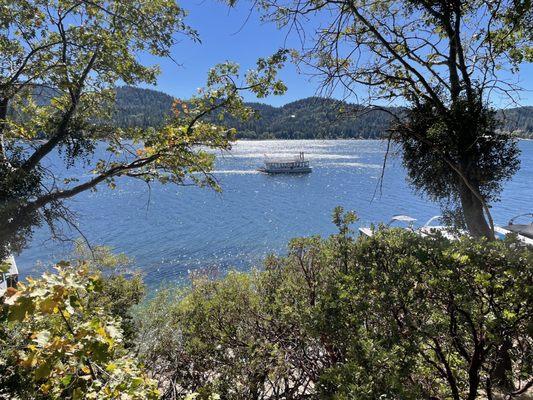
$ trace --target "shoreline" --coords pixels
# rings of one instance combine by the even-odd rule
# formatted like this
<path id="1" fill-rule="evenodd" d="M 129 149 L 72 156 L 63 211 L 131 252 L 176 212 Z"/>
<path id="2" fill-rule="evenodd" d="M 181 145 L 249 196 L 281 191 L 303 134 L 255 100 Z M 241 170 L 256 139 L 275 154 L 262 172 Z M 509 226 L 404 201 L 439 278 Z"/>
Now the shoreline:
<path id="1" fill-rule="evenodd" d="M 250 142 L 285 141 L 325 141 L 386 141 L 388 138 L 309 138 L 301 139 L 279 138 L 237 138 L 233 143 L 246 141 Z M 34 143 L 43 143 L 47 140 L 38 138 L 40 139 L 33 139 L 29 140 L 25 139 L 19 141 L 23 142 Z M 522 141 L 533 141 L 533 137 L 530 138 L 516 137 L 517 140 Z M 108 140 L 102 139 L 97 140 L 101 142 L 105 142 Z M 131 140 L 127 137 L 123 137 L 122 140 Z"/>

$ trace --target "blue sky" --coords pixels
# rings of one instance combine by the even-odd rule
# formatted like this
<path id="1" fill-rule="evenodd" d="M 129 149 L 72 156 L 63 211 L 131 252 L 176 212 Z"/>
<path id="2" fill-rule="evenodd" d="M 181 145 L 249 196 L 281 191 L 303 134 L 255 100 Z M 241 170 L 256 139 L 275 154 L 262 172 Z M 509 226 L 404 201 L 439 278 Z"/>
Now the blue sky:
<path id="1" fill-rule="evenodd" d="M 212 66 L 225 61 L 237 62 L 243 71 L 254 68 L 258 57 L 267 57 L 283 46 L 297 46 L 296 38 L 292 36 L 286 41 L 286 32 L 279 31 L 273 23 L 263 23 L 256 12 L 250 14 L 248 2 L 242 3 L 233 9 L 222 3 L 209 0 L 199 1 L 193 0 L 179 3 L 190 12 L 185 22 L 198 31 L 202 42 L 196 43 L 184 38 L 174 46 L 172 53 L 174 59 L 182 65 L 178 66 L 170 60 L 152 59 L 146 60 L 159 64 L 162 70 L 158 82 L 157 89 L 178 97 L 186 98 L 195 93 L 197 89 L 205 84 L 207 73 Z M 289 62 L 279 75 L 290 88 L 284 96 L 272 96 L 265 99 L 258 100 L 251 94 L 246 95 L 246 100 L 263 102 L 275 105 L 280 105 L 316 94 L 318 83 L 309 82 L 309 77 L 298 74 L 295 67 Z"/>
<path id="2" fill-rule="evenodd" d="M 299 41 L 295 34 L 287 35 L 287 31 L 279 31 L 273 23 L 262 22 L 255 11 L 250 12 L 251 2 L 241 2 L 232 9 L 222 2 L 210 0 L 186 0 L 179 4 L 190 12 L 186 22 L 199 32 L 202 43 L 195 43 L 184 37 L 172 50 L 173 58 L 182 65 L 178 66 L 171 61 L 145 57 L 146 62 L 159 64 L 163 71 L 158 80 L 157 89 L 177 97 L 187 98 L 196 92 L 196 89 L 204 85 L 208 69 L 218 63 L 230 60 L 239 63 L 243 71 L 254 67 L 257 58 L 269 56 L 281 47 L 298 47 Z M 319 82 L 307 75 L 299 74 L 293 65 L 289 64 L 281 71 L 280 76 L 288 86 L 288 92 L 282 96 L 274 96 L 258 100 L 252 95 L 245 95 L 247 101 L 259 101 L 277 106 L 296 100 L 317 94 Z M 533 65 L 524 65 L 520 73 L 521 85 L 530 91 L 522 94 L 521 105 L 533 105 Z M 356 103 L 356 98 L 348 99 Z"/>

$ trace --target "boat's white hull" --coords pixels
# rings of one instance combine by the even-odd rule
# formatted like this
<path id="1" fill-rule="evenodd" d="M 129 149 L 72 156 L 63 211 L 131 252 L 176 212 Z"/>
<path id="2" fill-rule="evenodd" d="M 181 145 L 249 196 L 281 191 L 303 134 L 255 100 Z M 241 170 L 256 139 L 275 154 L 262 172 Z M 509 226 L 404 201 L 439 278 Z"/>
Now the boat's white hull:
<path id="1" fill-rule="evenodd" d="M 264 173 L 273 174 L 305 174 L 310 173 L 312 172 L 312 168 L 308 167 L 297 167 L 293 168 L 260 168 L 257 170 Z"/>
<path id="2" fill-rule="evenodd" d="M 502 227 L 496 226 L 494 228 L 496 232 L 502 235 L 508 235 L 515 234 L 518 240 L 528 245 L 533 246 L 533 239 L 527 237 L 523 235 L 518 234 Z"/>

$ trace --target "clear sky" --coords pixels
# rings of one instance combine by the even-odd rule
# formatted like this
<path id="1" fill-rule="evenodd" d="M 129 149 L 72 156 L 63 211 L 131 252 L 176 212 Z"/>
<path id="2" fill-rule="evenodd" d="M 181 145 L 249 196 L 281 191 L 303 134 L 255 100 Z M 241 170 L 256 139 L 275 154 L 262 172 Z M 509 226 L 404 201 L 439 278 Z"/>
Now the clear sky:
<path id="1" fill-rule="evenodd" d="M 160 64 L 162 71 L 158 81 L 157 89 L 176 97 L 187 98 L 196 92 L 197 88 L 204 85 L 209 68 L 220 62 L 233 61 L 241 65 L 242 70 L 253 68 L 258 57 L 267 57 L 282 47 L 298 47 L 299 41 L 295 34 L 287 35 L 287 31 L 279 31 L 274 24 L 269 22 L 262 22 L 256 12 L 250 12 L 251 2 L 240 2 L 234 9 L 219 1 L 209 0 L 186 0 L 178 3 L 190 13 L 185 21 L 199 32 L 202 43 L 195 43 L 186 38 L 182 38 L 172 51 L 173 58 L 182 65 L 178 66 L 171 61 L 145 57 L 146 62 Z M 317 94 L 319 83 L 317 79 L 312 79 L 309 75 L 299 74 L 294 66 L 289 63 L 281 72 L 280 76 L 288 86 L 288 92 L 282 96 L 271 96 L 259 101 L 277 106 L 296 100 Z M 522 94 L 521 105 L 533 105 L 533 65 L 524 65 L 520 73 L 521 85 L 530 91 Z M 258 101 L 252 95 L 246 95 L 246 101 Z M 354 98 L 349 100 L 356 102 Z"/>

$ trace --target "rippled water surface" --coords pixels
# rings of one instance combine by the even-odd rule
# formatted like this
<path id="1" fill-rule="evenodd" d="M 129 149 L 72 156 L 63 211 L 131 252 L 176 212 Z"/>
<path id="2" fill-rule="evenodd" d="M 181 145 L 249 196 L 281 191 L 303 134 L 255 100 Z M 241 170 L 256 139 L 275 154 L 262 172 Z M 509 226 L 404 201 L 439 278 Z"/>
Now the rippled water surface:
<path id="1" fill-rule="evenodd" d="M 144 183 L 122 179 L 115 190 L 103 188 L 93 193 L 85 193 L 68 203 L 78 216 L 79 228 L 92 243 L 110 245 L 134 258 L 136 263 L 146 274 L 146 280 L 152 287 L 184 278 L 190 269 L 216 266 L 224 270 L 230 268 L 247 269 L 259 264 L 267 253 L 285 251 L 287 241 L 292 237 L 316 234 L 327 235 L 335 231 L 330 219 L 332 210 L 337 205 L 356 211 L 360 218 L 359 225 L 388 220 L 392 214 L 406 213 L 416 218 L 421 224 L 440 211 L 436 205 L 415 194 L 406 182 L 404 170 L 397 156 L 388 161 L 381 193 L 376 190 L 385 153 L 385 143 L 377 141 L 239 141 L 231 152 L 219 155 L 215 174 L 223 189 L 222 194 L 200 188 L 153 185 L 150 192 Z M 533 211 L 533 141 L 521 141 L 522 168 L 505 187 L 501 202 L 495 205 L 493 211 L 496 223 L 503 223 L 516 214 Z M 45 265 L 68 254 L 71 244 L 48 241 L 49 233 L 44 229 L 36 232 L 32 245 L 17 258 L 21 273 L 25 276 L 40 265 Z M 294 154 L 304 150 L 314 170 L 312 174 L 299 176 L 280 175 L 270 176 L 255 171 L 263 162 L 264 154 Z"/>

